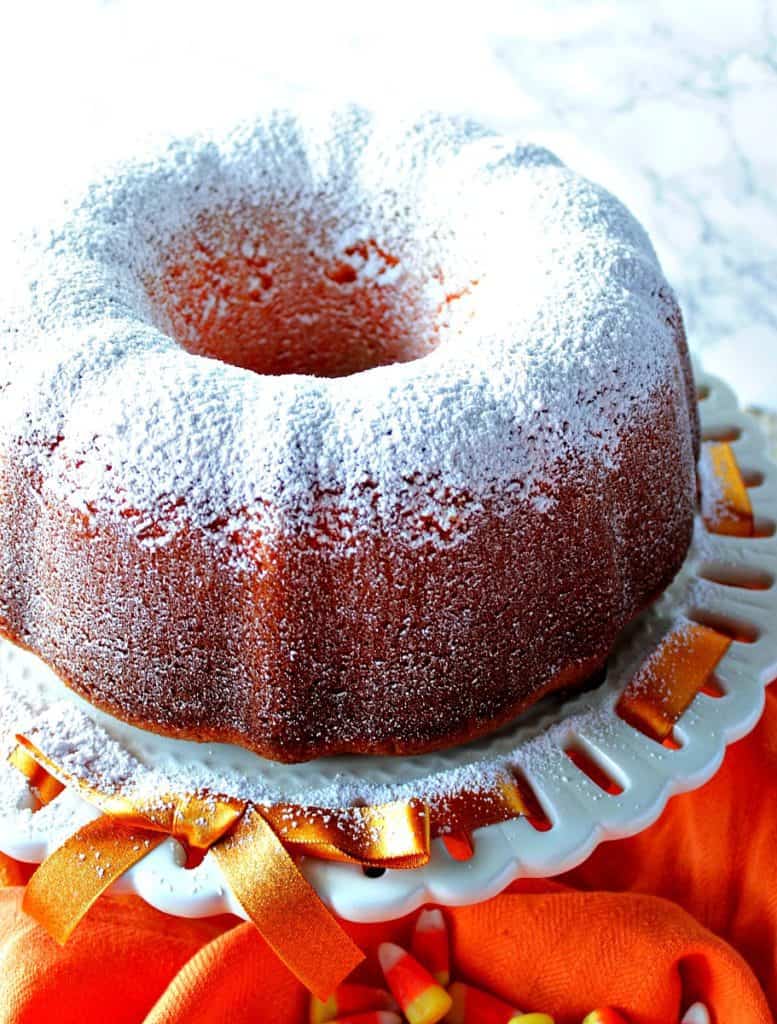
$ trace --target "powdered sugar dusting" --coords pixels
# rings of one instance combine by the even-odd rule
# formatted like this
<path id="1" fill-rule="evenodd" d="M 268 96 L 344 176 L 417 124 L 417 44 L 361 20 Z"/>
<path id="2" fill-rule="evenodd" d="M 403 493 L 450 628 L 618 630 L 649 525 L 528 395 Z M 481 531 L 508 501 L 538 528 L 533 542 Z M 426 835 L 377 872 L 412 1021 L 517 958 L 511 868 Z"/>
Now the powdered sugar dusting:
<path id="1" fill-rule="evenodd" d="M 476 126 L 435 118 L 406 125 L 350 109 L 336 114 L 275 114 L 224 138 L 189 140 L 134 166 L 122 168 L 77 204 L 31 256 L 31 295 L 24 315 L 2 339 L 9 359 L 0 412 L 0 444 L 20 442 L 19 457 L 39 463 L 47 494 L 93 517 L 122 517 L 144 546 L 162 545 L 184 527 L 196 526 L 239 559 L 243 550 L 231 540 L 242 528 L 258 531 L 320 531 L 328 513 L 337 519 L 341 543 L 380 522 L 397 530 L 412 544 L 456 542 L 483 501 L 516 492 L 547 507 L 548 467 L 570 457 L 612 460 L 628 421 L 670 377 L 677 363 L 671 298 L 645 233 L 614 198 L 573 174 L 546 151 L 501 139 Z M 292 236 L 309 239 L 322 268 L 345 263 L 361 286 L 387 290 L 413 286 L 415 326 L 429 351 L 420 358 L 335 378 L 298 374 L 267 376 L 189 354 L 169 335 L 170 317 L 150 288 L 177 239 L 214 208 L 233 218 L 241 254 L 259 268 L 250 280 L 271 292 L 285 253 L 264 251 L 249 218 L 275 217 Z M 217 318 L 224 299 L 210 294 L 200 310 L 202 320 Z M 317 312 L 303 307 L 295 315 L 304 329 Z M 457 497 L 456 530 L 448 517 Z"/>

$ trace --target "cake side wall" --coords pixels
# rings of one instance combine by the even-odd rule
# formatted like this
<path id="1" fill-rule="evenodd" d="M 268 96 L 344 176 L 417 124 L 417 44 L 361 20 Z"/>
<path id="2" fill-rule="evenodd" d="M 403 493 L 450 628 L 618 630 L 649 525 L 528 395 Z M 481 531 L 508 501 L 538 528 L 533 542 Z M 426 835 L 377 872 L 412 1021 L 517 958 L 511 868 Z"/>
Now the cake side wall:
<path id="1" fill-rule="evenodd" d="M 479 735 L 519 712 L 546 690 L 579 682 L 605 661 L 620 629 L 671 579 L 686 554 L 692 526 L 694 494 L 692 436 L 684 390 L 668 385 L 651 399 L 652 414 L 624 437 L 615 468 L 592 463 L 549 470 L 548 508 L 517 501 L 509 512 L 487 505 L 457 543 L 410 547 L 390 531 L 364 533 L 356 544 L 324 546 L 305 535 L 240 537 L 241 567 L 200 531 L 182 531 L 161 547 L 145 546 L 115 521 L 47 502 L 44 488 L 11 460 L 0 458 L 0 631 L 41 655 L 75 690 L 100 707 L 146 728 L 190 738 L 232 740 L 278 760 L 299 760 L 334 752 L 418 752 Z"/>

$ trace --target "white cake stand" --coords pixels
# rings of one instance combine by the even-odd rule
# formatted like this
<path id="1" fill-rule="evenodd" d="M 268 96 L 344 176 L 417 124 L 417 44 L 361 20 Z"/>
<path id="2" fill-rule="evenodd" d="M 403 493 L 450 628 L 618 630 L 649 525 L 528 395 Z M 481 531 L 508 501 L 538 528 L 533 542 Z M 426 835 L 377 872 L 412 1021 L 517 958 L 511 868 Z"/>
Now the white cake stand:
<path id="1" fill-rule="evenodd" d="M 96 710 L 69 692 L 38 660 L 4 642 L 0 647 L 0 742 L 10 751 L 14 734 L 34 722 L 45 731 L 47 710 L 58 708 L 54 721 L 62 722 L 62 705 L 98 750 L 115 749 L 136 759 L 139 770 L 173 773 L 177 779 L 210 780 L 215 791 L 241 797 L 268 791 L 300 803 L 340 806 L 345 793 L 376 802 L 422 792 L 450 772 L 487 772 L 503 763 L 519 768 L 535 792 L 552 827 L 542 832 L 523 817 L 474 832 L 474 857 L 463 863 L 451 858 L 440 840 L 434 841 L 431 862 L 421 870 L 389 870 L 370 878 L 358 867 L 305 858 L 301 867 L 326 903 L 345 919 L 374 922 L 404 915 L 427 901 L 456 906 L 492 897 L 519 876 L 551 876 L 580 864 L 601 841 L 633 835 L 657 820 L 671 795 L 697 787 L 711 777 L 722 761 L 725 747 L 754 728 L 764 706 L 764 688 L 777 674 L 777 537 L 773 535 L 777 506 L 777 469 L 766 456 L 764 437 L 754 419 L 739 410 L 734 395 L 721 381 L 697 371 L 704 438 L 730 440 L 750 491 L 760 536 L 746 539 L 709 535 L 699 521 L 687 562 L 670 589 L 628 632 L 611 659 L 605 683 L 566 702 L 548 697 L 518 724 L 475 743 L 451 750 L 412 758 L 356 757 L 324 759 L 302 765 L 277 765 L 230 745 L 202 745 L 155 736 L 124 724 Z M 660 634 L 677 614 L 714 626 L 735 626 L 738 637 L 715 670 L 722 697 L 700 693 L 673 730 L 679 749 L 668 749 L 629 727 L 611 711 L 621 690 Z M 169 914 L 190 917 L 229 912 L 245 917 L 211 854 L 197 868 L 185 869 L 181 847 L 170 838 L 135 866 L 116 885 Z M 2 760 L 0 767 L 0 851 L 22 861 L 39 862 L 98 811 L 69 789 L 37 812 L 25 779 Z M 573 763 L 566 751 L 581 749 L 621 791 L 612 796 Z"/>

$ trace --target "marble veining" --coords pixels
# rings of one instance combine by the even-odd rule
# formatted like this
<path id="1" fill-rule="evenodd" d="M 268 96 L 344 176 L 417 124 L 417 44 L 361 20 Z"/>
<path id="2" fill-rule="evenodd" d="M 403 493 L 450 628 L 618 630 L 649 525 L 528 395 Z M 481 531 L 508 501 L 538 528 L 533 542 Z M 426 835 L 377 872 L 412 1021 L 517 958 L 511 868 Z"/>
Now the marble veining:
<path id="1" fill-rule="evenodd" d="M 6 5 L 0 16 L 0 37 L 9 43 L 0 66 L 0 89 L 12 102 L 1 105 L 0 122 L 8 148 L 0 174 L 0 270 L 14 259 L 8 239 L 101 163 L 137 149 L 141 137 L 211 126 L 311 90 L 358 99 L 367 104 L 459 110 L 553 148 L 565 161 L 619 194 L 645 224 L 685 310 L 691 341 L 709 369 L 728 378 L 746 402 L 777 409 L 777 4 L 772 0 L 682 0 L 577 3 L 570 0 L 488 0 L 474 4 L 397 2 L 380 7 L 344 0 L 334 16 L 329 5 L 289 3 L 271 9 L 230 0 L 221 3 L 139 0 L 76 0 L 68 4 Z"/>

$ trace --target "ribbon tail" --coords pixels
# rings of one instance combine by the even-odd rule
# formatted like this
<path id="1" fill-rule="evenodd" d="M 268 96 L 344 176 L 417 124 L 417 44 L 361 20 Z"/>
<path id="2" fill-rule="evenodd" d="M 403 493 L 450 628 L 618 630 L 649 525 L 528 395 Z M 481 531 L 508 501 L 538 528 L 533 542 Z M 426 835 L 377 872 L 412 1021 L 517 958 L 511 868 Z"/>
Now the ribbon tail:
<path id="1" fill-rule="evenodd" d="M 364 954 L 350 938 L 305 879 L 271 827 L 257 811 L 249 809 L 229 835 L 211 849 L 233 893 L 269 945 L 297 978 L 319 998 L 325 1001 L 338 985 L 364 958 Z"/>
<path id="2" fill-rule="evenodd" d="M 136 827 L 123 826 L 108 816 L 103 816 L 84 826 L 57 849 L 40 865 L 28 883 L 23 900 L 23 910 L 40 923 L 58 944 L 64 945 L 85 914 L 110 885 L 167 838 L 164 834 Z"/>

